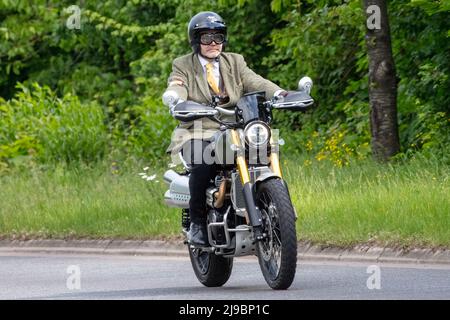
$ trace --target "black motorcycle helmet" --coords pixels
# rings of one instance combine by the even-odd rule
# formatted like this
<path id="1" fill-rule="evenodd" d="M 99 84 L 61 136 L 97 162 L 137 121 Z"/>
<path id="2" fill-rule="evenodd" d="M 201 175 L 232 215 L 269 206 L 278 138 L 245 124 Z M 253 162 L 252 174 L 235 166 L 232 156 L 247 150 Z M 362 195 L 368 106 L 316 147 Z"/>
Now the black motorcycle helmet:
<path id="1" fill-rule="evenodd" d="M 223 50 L 227 42 L 227 27 L 225 23 L 221 17 L 217 13 L 209 11 L 201 12 L 192 17 L 189 23 L 188 28 L 188 33 L 189 41 L 193 51 L 196 53 L 200 53 L 200 34 L 202 31 L 213 30 L 221 31 L 225 36 L 225 40 L 223 43 Z"/>

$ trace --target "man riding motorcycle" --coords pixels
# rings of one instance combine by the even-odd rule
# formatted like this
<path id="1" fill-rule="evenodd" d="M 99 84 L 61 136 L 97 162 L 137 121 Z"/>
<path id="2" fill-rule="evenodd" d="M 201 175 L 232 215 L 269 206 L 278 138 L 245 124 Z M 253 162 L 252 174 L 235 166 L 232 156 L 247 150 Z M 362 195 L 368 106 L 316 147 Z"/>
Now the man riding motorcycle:
<path id="1" fill-rule="evenodd" d="M 191 18 L 188 27 L 188 36 L 193 52 L 177 58 L 173 61 L 172 70 L 168 80 L 168 87 L 165 92 L 177 97 L 178 102 L 189 100 L 205 105 L 215 101 L 223 108 L 233 108 L 241 97 L 247 92 L 264 91 L 267 99 L 279 96 L 284 96 L 287 92 L 272 82 L 261 77 L 248 67 L 242 55 L 224 51 L 227 41 L 227 27 L 224 21 L 216 12 L 200 12 Z M 180 123 L 172 136 L 172 141 L 167 151 L 176 154 L 183 149 L 183 158 L 190 166 L 189 188 L 191 197 L 189 203 L 190 226 L 188 237 L 190 244 L 198 246 L 207 246 L 208 240 L 206 221 L 205 192 L 209 182 L 214 176 L 217 167 L 213 164 L 204 161 L 203 154 L 215 132 L 221 128 L 219 124 L 206 117 L 195 121 Z"/>

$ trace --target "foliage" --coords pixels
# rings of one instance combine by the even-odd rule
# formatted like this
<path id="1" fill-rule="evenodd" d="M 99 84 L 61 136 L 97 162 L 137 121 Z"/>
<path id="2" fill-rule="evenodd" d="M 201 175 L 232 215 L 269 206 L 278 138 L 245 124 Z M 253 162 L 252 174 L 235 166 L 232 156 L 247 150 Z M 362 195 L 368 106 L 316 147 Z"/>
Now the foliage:
<path id="1" fill-rule="evenodd" d="M 0 163 L 6 164 L 14 164 L 18 165 L 25 162 L 33 162 L 37 160 L 44 163 L 70 162 L 77 161 L 92 162 L 100 159 L 105 155 L 107 144 L 107 132 L 103 122 L 105 117 L 100 106 L 94 102 L 86 104 L 81 104 L 76 96 L 67 94 L 60 98 L 47 86 L 42 87 L 34 83 L 31 89 L 21 85 L 17 86 L 20 91 L 9 102 L 0 101 Z"/>
<path id="2" fill-rule="evenodd" d="M 449 93 L 450 83 L 450 42 L 446 31 L 450 29 L 448 14 L 450 8 L 448 0 L 428 2 L 415 0 L 408 5 L 408 1 L 399 1 L 393 8 L 395 22 L 391 32 L 398 38 L 393 43 L 396 56 L 397 69 L 400 76 L 398 103 L 402 144 L 406 153 L 421 151 L 425 154 L 434 154 L 449 160 L 450 148 L 450 97 Z"/>
<path id="3" fill-rule="evenodd" d="M 329 1 L 329 5 L 313 5 L 309 2 L 304 2 L 294 10 L 284 12 L 281 18 L 287 22 L 286 27 L 272 32 L 272 44 L 275 54 L 265 59 L 265 63 L 270 67 L 270 78 L 275 79 L 286 88 L 291 88 L 302 75 L 309 75 L 314 81 L 313 95 L 316 100 L 316 109 L 310 114 L 284 113 L 277 116 L 277 123 L 282 129 L 282 135 L 287 138 L 287 151 L 292 152 L 308 151 L 320 161 L 329 160 L 339 166 L 348 164 L 351 158 L 365 158 L 368 154 L 367 146 L 370 138 L 368 120 L 367 65 L 363 38 L 364 22 L 360 1 L 348 1 L 341 3 L 337 0 L 335 4 Z M 302 129 L 293 133 L 291 129 Z M 288 5 L 284 0 L 283 5 Z"/>
<path id="4" fill-rule="evenodd" d="M 271 77 L 287 88 L 303 75 L 308 74 L 316 81 L 313 95 L 317 101 L 317 110 L 308 115 L 282 114 L 278 115 L 278 122 L 287 140 L 287 151 L 300 152 L 298 145 L 321 160 L 329 159 L 338 165 L 349 163 L 351 159 L 367 157 L 370 153 L 369 109 L 367 90 L 367 78 L 368 64 L 364 42 L 365 24 L 360 1 L 304 1 L 300 2 L 284 0 L 276 2 L 285 8 L 281 16 L 287 23 L 285 27 L 272 31 L 272 43 L 275 52 L 264 60 L 269 67 Z M 403 155 L 410 156 L 417 152 L 449 159 L 450 119 L 449 73 L 450 69 L 450 43 L 447 32 L 450 26 L 448 17 L 449 1 L 419 1 L 397 0 L 389 2 L 389 8 L 392 41 L 399 82 L 398 97 L 399 121 Z M 331 144 L 337 144 L 339 134 L 345 136 L 345 141 L 331 151 Z M 297 128 L 302 130 L 290 135 L 291 130 Z"/>
<path id="5" fill-rule="evenodd" d="M 276 124 L 286 142 L 284 152 L 295 154 L 305 153 L 321 161 L 330 161 L 339 166 L 370 155 L 369 107 L 367 89 L 367 61 L 365 43 L 365 17 L 360 0 L 217 0 L 213 1 L 187 0 L 162 1 L 150 0 L 124 0 L 84 1 L 78 3 L 81 9 L 80 29 L 69 29 L 66 24 L 72 13 L 65 11 L 74 1 L 22 0 L 0 0 L 0 85 L 1 131 L 0 149 L 3 168 L 30 155 L 38 161 L 71 161 L 76 158 L 92 161 L 98 157 L 117 155 L 157 160 L 163 157 L 176 124 L 160 101 L 173 59 L 190 51 L 187 39 L 187 24 L 191 16 L 200 11 L 212 10 L 221 14 L 229 25 L 229 42 L 227 50 L 241 53 L 255 71 L 288 89 L 294 89 L 300 77 L 307 74 L 315 80 L 313 94 L 318 108 L 306 114 L 276 112 Z M 450 43 L 449 0 L 392 0 L 388 5 L 394 54 L 399 82 L 398 101 L 400 133 L 403 155 L 409 157 L 419 152 L 449 159 L 450 131 L 449 97 Z M 89 133 L 81 139 L 86 142 L 72 141 L 76 146 L 59 146 L 59 132 L 50 133 L 51 128 L 62 131 L 70 129 L 83 136 L 84 126 L 90 127 L 99 123 L 97 130 L 101 138 L 91 146 Z M 39 106 L 38 110 L 57 105 L 58 116 L 69 121 L 50 125 L 43 114 L 26 113 L 23 104 Z M 77 111 L 82 119 L 88 110 L 95 115 L 77 130 L 73 118 Z M 38 124 L 31 125 L 31 119 L 38 119 L 46 129 L 37 134 Z"/>

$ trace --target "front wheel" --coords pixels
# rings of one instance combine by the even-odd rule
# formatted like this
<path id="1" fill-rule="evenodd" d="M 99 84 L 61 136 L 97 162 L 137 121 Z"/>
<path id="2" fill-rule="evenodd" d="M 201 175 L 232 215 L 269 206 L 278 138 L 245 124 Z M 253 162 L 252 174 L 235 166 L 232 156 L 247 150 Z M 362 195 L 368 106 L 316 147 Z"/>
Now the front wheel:
<path id="1" fill-rule="evenodd" d="M 286 289 L 291 285 L 294 279 L 295 275 L 297 259 L 297 241 L 295 225 L 295 214 L 288 191 L 284 183 L 279 179 L 272 179 L 261 182 L 258 186 L 256 197 L 256 202 L 261 212 L 263 220 L 263 231 L 267 236 L 262 240 L 257 243 L 257 253 L 260 266 L 265 279 L 269 286 L 273 289 L 281 290 Z"/>
<path id="2" fill-rule="evenodd" d="M 226 258 L 204 250 L 200 248 L 189 248 L 190 259 L 195 273 L 198 280 L 204 285 L 208 287 L 217 287 L 221 286 L 227 282 L 231 274 L 233 265 L 233 258 Z"/>

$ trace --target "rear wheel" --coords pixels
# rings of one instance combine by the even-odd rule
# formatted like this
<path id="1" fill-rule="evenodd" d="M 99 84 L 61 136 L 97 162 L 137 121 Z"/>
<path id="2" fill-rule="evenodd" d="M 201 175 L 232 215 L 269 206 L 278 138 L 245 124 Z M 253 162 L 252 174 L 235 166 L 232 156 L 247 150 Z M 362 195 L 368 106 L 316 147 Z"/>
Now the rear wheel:
<path id="1" fill-rule="evenodd" d="M 231 274 L 233 265 L 233 258 L 227 258 L 220 256 L 214 254 L 201 248 L 189 248 L 189 252 L 191 263 L 197 278 L 204 285 L 208 287 L 217 287 L 221 286 L 227 282 Z"/>
<path id="2" fill-rule="evenodd" d="M 297 259 L 297 240 L 295 226 L 295 214 L 288 191 L 283 182 L 279 179 L 272 179 L 260 183 L 258 187 L 256 198 L 257 205 L 261 211 L 263 220 L 263 232 L 268 236 L 257 243 L 257 253 L 260 266 L 265 279 L 269 286 L 273 289 L 287 289 L 293 282 L 295 275 Z"/>

